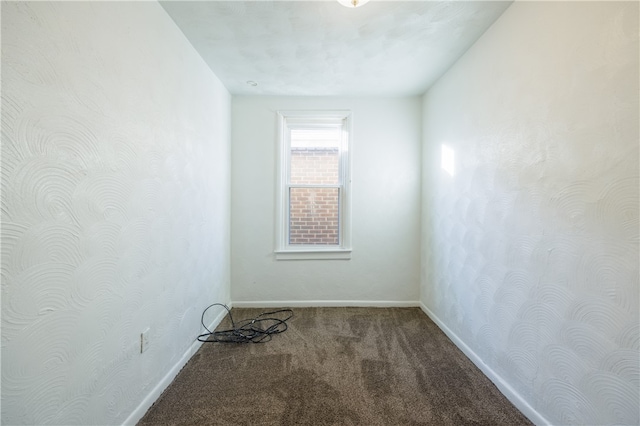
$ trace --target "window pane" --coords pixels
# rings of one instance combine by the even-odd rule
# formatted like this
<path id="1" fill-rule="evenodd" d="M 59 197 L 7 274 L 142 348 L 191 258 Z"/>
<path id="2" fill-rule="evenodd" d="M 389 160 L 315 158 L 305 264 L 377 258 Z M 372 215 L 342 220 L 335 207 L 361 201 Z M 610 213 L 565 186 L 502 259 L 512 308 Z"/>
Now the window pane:
<path id="1" fill-rule="evenodd" d="M 291 129 L 290 184 L 339 184 L 339 162 L 340 128 L 323 128 L 321 129 Z"/>
<path id="2" fill-rule="evenodd" d="M 339 188 L 290 188 L 289 245 L 339 245 Z"/>

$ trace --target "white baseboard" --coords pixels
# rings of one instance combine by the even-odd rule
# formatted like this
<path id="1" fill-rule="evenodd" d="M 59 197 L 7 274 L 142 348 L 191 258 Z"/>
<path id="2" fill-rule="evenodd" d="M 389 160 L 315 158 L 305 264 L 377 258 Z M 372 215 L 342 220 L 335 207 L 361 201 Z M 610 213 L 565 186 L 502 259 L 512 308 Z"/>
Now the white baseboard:
<path id="1" fill-rule="evenodd" d="M 147 411 L 160 396 L 164 390 L 168 387 L 183 367 L 197 351 L 203 343 L 197 340 L 195 340 L 178 361 L 142 401 L 127 418 L 123 423 L 123 426 L 135 425 L 143 417 Z M 214 319 L 208 327 L 210 331 L 216 328 L 227 314 L 227 310 L 222 310 Z M 232 307 L 232 303 L 227 303 L 228 308 Z"/>
<path id="2" fill-rule="evenodd" d="M 493 369 L 483 362 L 481 358 L 468 346 L 450 329 L 430 310 L 420 301 L 419 306 L 425 313 L 447 336 L 496 386 L 505 397 L 532 422 L 539 426 L 552 424 L 539 413 L 517 392 L 499 375 Z"/>
<path id="3" fill-rule="evenodd" d="M 318 300 L 296 301 L 287 300 L 289 301 L 234 301 L 233 305 L 237 308 L 281 308 L 304 307 L 420 307 L 420 301 L 374 301 L 360 300 Z"/>

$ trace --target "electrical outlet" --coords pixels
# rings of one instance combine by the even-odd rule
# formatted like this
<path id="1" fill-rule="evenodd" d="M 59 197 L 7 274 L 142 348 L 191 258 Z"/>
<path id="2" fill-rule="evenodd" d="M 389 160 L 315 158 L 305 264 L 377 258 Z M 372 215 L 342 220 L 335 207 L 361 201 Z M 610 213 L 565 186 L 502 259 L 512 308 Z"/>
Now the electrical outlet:
<path id="1" fill-rule="evenodd" d="M 142 353 L 146 351 L 148 347 L 149 343 L 149 336 L 150 330 L 151 329 L 147 328 L 141 333 L 140 338 L 140 353 Z"/>

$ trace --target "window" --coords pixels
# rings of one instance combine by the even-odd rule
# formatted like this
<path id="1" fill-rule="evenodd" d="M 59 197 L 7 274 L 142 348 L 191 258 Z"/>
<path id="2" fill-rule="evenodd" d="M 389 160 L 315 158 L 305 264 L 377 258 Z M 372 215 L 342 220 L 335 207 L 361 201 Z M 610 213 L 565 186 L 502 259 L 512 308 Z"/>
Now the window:
<path id="1" fill-rule="evenodd" d="M 350 130 L 350 111 L 315 112 L 300 111 L 296 112 L 279 112 L 280 124 L 278 178 L 278 191 L 277 240 L 276 259 L 350 259 L 350 164 L 349 160 Z"/>

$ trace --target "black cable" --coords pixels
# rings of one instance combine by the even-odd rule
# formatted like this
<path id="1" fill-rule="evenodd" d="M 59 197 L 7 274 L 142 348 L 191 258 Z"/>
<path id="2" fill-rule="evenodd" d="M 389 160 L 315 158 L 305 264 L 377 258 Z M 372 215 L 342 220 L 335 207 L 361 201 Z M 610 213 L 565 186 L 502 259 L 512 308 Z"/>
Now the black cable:
<path id="1" fill-rule="evenodd" d="M 281 333 L 287 330 L 288 326 L 286 322 L 294 315 L 292 309 L 283 309 L 270 312 L 265 312 L 252 319 L 246 319 L 236 323 L 233 318 L 230 310 L 225 304 L 215 303 L 206 308 L 203 312 L 201 319 L 201 323 L 208 332 L 198 336 L 198 341 L 203 342 L 238 343 L 262 343 L 270 341 L 273 335 Z M 223 306 L 227 311 L 232 325 L 231 329 L 215 331 L 209 330 L 204 322 L 205 313 L 213 306 Z M 269 317 L 267 316 L 281 313 L 287 313 L 286 318 Z"/>

